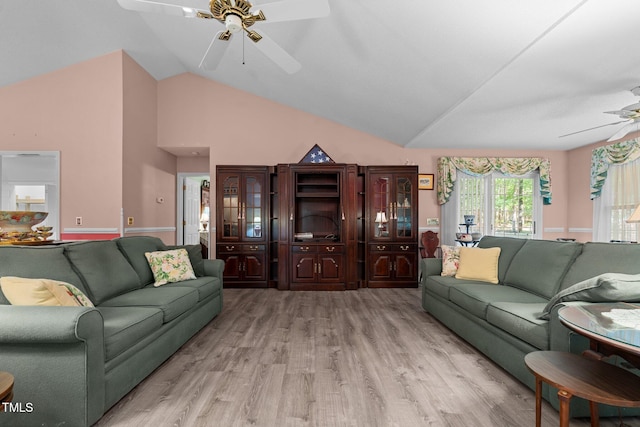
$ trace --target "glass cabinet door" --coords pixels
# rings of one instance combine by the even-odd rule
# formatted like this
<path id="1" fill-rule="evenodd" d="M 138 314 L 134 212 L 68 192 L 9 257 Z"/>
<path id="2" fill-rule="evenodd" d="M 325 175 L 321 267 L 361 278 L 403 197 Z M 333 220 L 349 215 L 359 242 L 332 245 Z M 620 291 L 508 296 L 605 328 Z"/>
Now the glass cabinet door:
<path id="1" fill-rule="evenodd" d="M 240 212 L 239 193 L 239 184 L 240 178 L 237 176 L 228 176 L 224 179 L 223 186 L 223 204 L 222 208 L 223 212 L 223 237 L 238 238 L 240 234 L 239 227 L 239 223 L 241 216 Z"/>
<path id="2" fill-rule="evenodd" d="M 396 198 L 394 213 L 394 219 L 396 222 L 396 237 L 412 237 L 412 204 L 415 202 L 412 199 L 412 184 L 410 179 L 406 177 L 398 177 L 395 182 Z"/>
<path id="3" fill-rule="evenodd" d="M 389 237 L 390 227 L 389 221 L 393 219 L 393 206 L 390 193 L 391 187 L 389 184 L 390 178 L 386 176 L 379 176 L 374 179 L 373 184 L 373 192 L 371 216 L 372 223 L 375 228 L 373 234 L 373 236 L 380 238 Z"/>
<path id="4" fill-rule="evenodd" d="M 250 238 L 262 238 L 262 210 L 263 206 L 262 195 L 262 184 L 260 180 L 254 176 L 247 176 L 245 182 L 245 201 L 241 207 L 241 216 L 245 221 L 246 226 L 245 233 L 245 237 Z"/>

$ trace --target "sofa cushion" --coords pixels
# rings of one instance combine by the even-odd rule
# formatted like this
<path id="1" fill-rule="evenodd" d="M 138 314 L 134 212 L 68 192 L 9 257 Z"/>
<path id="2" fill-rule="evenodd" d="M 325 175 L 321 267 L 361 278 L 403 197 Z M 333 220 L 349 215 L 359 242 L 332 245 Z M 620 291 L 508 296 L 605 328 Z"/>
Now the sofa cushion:
<path id="1" fill-rule="evenodd" d="M 548 321 L 538 319 L 537 315 L 544 306 L 544 302 L 532 303 L 506 302 L 496 302 L 490 304 L 487 309 L 486 320 L 491 324 L 520 339 L 541 350 L 549 350 L 548 327 Z"/>
<path id="2" fill-rule="evenodd" d="M 168 283 L 181 281 L 195 279 L 196 277 L 189 259 L 186 249 L 179 249 L 151 252 L 146 252 L 145 255 L 148 261 L 154 276 L 154 286 L 158 287 Z"/>
<path id="3" fill-rule="evenodd" d="M 457 305 L 479 318 L 486 319 L 487 306 L 495 302 L 543 303 L 542 308 L 547 302 L 547 300 L 531 293 L 512 287 L 500 285 L 488 284 L 474 284 L 465 283 L 450 288 L 450 300 Z"/>
<path id="4" fill-rule="evenodd" d="M 549 299 L 557 292 L 561 282 L 572 263 L 579 254 L 582 248 L 581 244 L 573 242 L 565 242 L 538 240 L 527 240 L 520 250 L 516 253 L 506 273 L 504 284 L 519 288 Z"/>
<path id="5" fill-rule="evenodd" d="M 139 276 L 140 282 L 143 286 L 154 282 L 153 274 L 144 253 L 167 249 L 163 242 L 159 238 L 148 236 L 129 236 L 120 238 L 114 239 L 119 249 L 124 255 Z"/>
<path id="6" fill-rule="evenodd" d="M 515 255 L 522 247 L 526 243 L 527 239 L 510 238 L 506 237 L 484 236 L 477 245 L 478 248 L 485 248 L 500 247 L 501 249 L 498 265 L 498 278 L 500 283 L 503 283 L 509 266 L 511 263 Z"/>
<path id="7" fill-rule="evenodd" d="M 476 280 L 497 284 L 498 282 L 498 261 L 501 249 L 500 247 L 490 248 L 480 248 L 460 247 L 460 259 L 458 268 L 455 277 L 459 279 Z"/>
<path id="8" fill-rule="evenodd" d="M 0 278 L 0 287 L 6 297 L 12 305 L 31 305 L 54 306 L 69 306 L 76 307 L 80 306 L 93 307 L 91 301 L 77 288 L 69 283 L 47 279 L 41 279 L 25 278 L 10 276 L 4 276 Z"/>
<path id="9" fill-rule="evenodd" d="M 161 310 L 157 308 L 137 307 L 98 307 L 104 322 L 105 360 L 107 361 L 112 359 L 126 350 L 136 344 L 162 326 L 163 322 L 163 314 Z"/>
<path id="10" fill-rule="evenodd" d="M 423 285 L 431 292 L 447 300 L 451 299 L 450 298 L 450 289 L 453 287 L 458 286 L 462 284 L 486 284 L 486 282 L 465 280 L 459 280 L 454 277 L 446 276 L 436 276 L 427 276 L 424 281 Z"/>
<path id="11" fill-rule="evenodd" d="M 134 290 L 102 302 L 101 307 L 146 307 L 157 308 L 161 310 L 163 314 L 163 322 L 167 323 L 194 307 L 198 302 L 198 290 L 186 287 L 155 287 L 151 286 L 140 289 Z"/>
<path id="12" fill-rule="evenodd" d="M 64 248 L 59 246 L 31 247 L 5 246 L 0 246 L 0 277 L 5 276 L 15 276 L 27 278 L 44 278 L 66 282 L 71 284 L 87 295 L 88 294 L 80 277 L 73 269 L 71 264 L 64 254 Z M 0 291 L 0 304 L 9 304 L 9 302 Z"/>
<path id="13" fill-rule="evenodd" d="M 609 243 L 589 242 L 583 245 L 583 250 L 572 265 L 562 282 L 561 286 L 559 290 L 565 289 L 575 284 L 596 276 L 606 273 L 640 274 L 640 244 Z"/>
<path id="14" fill-rule="evenodd" d="M 542 319 L 548 319 L 550 312 L 554 306 L 565 301 L 608 302 L 615 302 L 619 301 L 628 302 L 640 302 L 640 274 L 633 275 L 613 273 L 607 273 L 586 280 L 578 283 L 558 293 L 547 303 L 539 317 Z"/>
<path id="15" fill-rule="evenodd" d="M 79 272 L 89 293 L 90 299 L 97 305 L 110 298 L 141 287 L 140 278 L 113 241 L 86 241 L 65 246 L 65 252 L 72 264 Z"/>
<path id="16" fill-rule="evenodd" d="M 222 282 L 220 278 L 207 276 L 208 277 L 199 277 L 193 280 L 183 281 L 166 284 L 164 287 L 184 287 L 198 290 L 198 301 L 201 301 L 213 295 L 219 295 L 222 289 Z"/>

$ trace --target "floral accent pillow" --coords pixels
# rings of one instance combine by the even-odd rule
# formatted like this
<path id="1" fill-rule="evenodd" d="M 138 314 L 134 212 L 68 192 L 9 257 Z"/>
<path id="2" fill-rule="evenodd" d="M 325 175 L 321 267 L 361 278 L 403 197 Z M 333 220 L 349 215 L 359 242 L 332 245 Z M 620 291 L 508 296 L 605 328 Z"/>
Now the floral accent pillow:
<path id="1" fill-rule="evenodd" d="M 460 256 L 460 246 L 454 246 L 442 245 L 441 247 L 443 255 L 441 276 L 455 276 L 457 272 L 459 266 Z"/>
<path id="2" fill-rule="evenodd" d="M 196 277 L 188 255 L 187 249 L 180 249 L 152 252 L 146 252 L 145 256 L 153 273 L 155 282 L 153 286 L 157 287 L 168 283 L 195 279 Z"/>
<path id="3" fill-rule="evenodd" d="M 55 306 L 75 306 L 94 307 L 93 303 L 87 298 L 85 294 L 76 287 L 68 283 L 49 279 L 27 278 L 9 276 L 0 277 L 0 288 L 7 299 L 12 305 L 32 305 Z"/>

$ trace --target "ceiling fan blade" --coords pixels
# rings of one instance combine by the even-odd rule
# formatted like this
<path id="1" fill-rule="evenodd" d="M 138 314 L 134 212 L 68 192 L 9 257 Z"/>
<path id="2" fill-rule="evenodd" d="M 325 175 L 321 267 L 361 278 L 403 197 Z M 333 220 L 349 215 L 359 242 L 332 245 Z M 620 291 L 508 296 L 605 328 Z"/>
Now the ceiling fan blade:
<path id="1" fill-rule="evenodd" d="M 222 40 L 219 38 L 221 34 L 225 33 L 227 31 L 220 31 L 215 35 L 203 57 L 198 67 L 207 70 L 212 70 L 216 69 L 225 53 L 227 48 L 231 44 L 226 40 Z"/>
<path id="2" fill-rule="evenodd" d="M 559 136 L 559 138 L 565 137 L 585 132 L 604 127 L 609 126 L 616 125 L 622 123 L 628 122 L 628 120 L 621 120 L 623 121 L 619 121 L 602 125 L 590 128 L 585 129 L 567 134 Z"/>
<path id="3" fill-rule="evenodd" d="M 293 74 L 301 69 L 301 64 L 290 55 L 261 30 L 260 29 L 260 34 L 262 37 L 259 41 L 255 43 L 255 46 L 263 53 L 286 72 L 289 74 Z"/>
<path id="4" fill-rule="evenodd" d="M 255 8 L 261 10 L 265 15 L 267 23 L 297 20 L 319 18 L 328 16 L 330 11 L 328 0 L 285 0 L 272 3 L 267 3 L 263 5 L 256 5 Z"/>
<path id="5" fill-rule="evenodd" d="M 210 15 L 210 13 L 206 11 L 178 5 L 145 0 L 117 0 L 121 7 L 125 9 L 140 12 L 158 13 L 161 14 L 191 18 L 204 17 L 199 15 Z"/>
<path id="6" fill-rule="evenodd" d="M 620 139 L 627 135 L 629 132 L 640 130 L 640 122 L 636 121 L 633 122 L 628 124 L 622 128 L 607 140 L 607 142 L 609 142 Z"/>

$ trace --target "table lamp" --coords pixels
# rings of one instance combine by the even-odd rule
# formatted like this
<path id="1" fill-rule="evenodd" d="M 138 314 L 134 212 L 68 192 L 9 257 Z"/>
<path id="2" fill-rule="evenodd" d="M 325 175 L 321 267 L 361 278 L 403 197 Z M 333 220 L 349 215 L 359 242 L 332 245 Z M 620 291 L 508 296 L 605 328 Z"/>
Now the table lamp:
<path id="1" fill-rule="evenodd" d="M 640 223 L 640 203 L 636 208 L 632 215 L 625 221 L 628 223 Z"/>
<path id="2" fill-rule="evenodd" d="M 204 231 L 208 230 L 207 229 L 208 223 L 210 218 L 209 217 L 209 208 L 207 207 L 205 207 L 200 218 L 200 221 L 202 225 Z"/>

